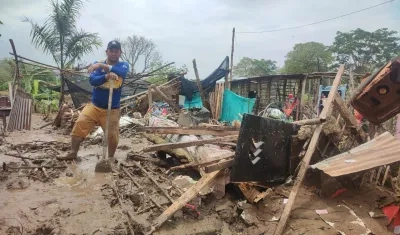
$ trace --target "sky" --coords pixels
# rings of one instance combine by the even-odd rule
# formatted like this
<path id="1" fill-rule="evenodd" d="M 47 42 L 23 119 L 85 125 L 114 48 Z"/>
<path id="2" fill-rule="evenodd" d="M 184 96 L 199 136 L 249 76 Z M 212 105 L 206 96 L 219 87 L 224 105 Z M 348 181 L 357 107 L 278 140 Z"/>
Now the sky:
<path id="1" fill-rule="evenodd" d="M 252 33 L 246 34 L 241 32 L 257 32 L 265 30 L 272 30 L 308 24 L 345 14 L 385 2 L 386 0 L 339 0 L 333 1 L 303 0 L 181 0 L 92 0 L 87 2 L 77 23 L 78 27 L 93 33 L 98 33 L 103 42 L 103 47 L 82 59 L 88 63 L 105 57 L 105 45 L 114 38 L 125 38 L 134 34 L 150 38 L 155 42 L 165 61 L 174 62 L 179 66 L 186 64 L 189 69 L 188 78 L 194 78 L 192 59 L 196 59 L 200 77 L 204 78 L 217 68 L 226 56 L 230 56 L 232 35 L 232 28 L 236 28 L 235 50 L 233 60 L 236 64 L 243 56 L 258 59 L 270 59 L 277 62 L 278 67 L 282 67 L 287 53 L 292 49 L 295 44 L 314 41 L 330 45 L 333 41 L 337 31 L 346 32 L 359 28 L 370 31 L 382 28 L 387 28 L 400 32 L 400 0 L 395 0 L 390 3 L 362 12 L 327 22 L 297 29 L 266 33 Z M 46 19 L 49 12 L 49 0 L 0 0 L 0 20 L 5 24 L 0 26 L 0 58 L 8 57 L 11 49 L 8 39 L 13 39 L 19 55 L 48 64 L 54 65 L 52 58 L 30 44 L 30 25 L 21 21 L 25 15 L 41 25 Z"/>

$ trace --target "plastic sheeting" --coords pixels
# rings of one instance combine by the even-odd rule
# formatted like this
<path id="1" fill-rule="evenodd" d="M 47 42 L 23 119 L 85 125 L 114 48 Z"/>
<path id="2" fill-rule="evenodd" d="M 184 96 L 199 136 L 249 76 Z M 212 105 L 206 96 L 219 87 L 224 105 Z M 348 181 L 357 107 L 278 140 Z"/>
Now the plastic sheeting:
<path id="1" fill-rule="evenodd" d="M 187 109 L 197 108 L 201 109 L 203 107 L 201 97 L 199 92 L 197 92 L 193 94 L 192 99 L 191 101 L 185 98 L 184 104 L 184 108 Z"/>
<path id="2" fill-rule="evenodd" d="M 241 121 L 244 113 L 252 113 L 253 108 L 256 100 L 255 98 L 246 98 L 238 95 L 231 91 L 227 89 L 225 89 L 223 97 L 222 111 L 220 119 L 220 121 L 231 122 L 235 120 L 237 120 Z"/>
<path id="3" fill-rule="evenodd" d="M 216 70 L 206 78 L 202 80 L 201 81 L 201 82 L 202 89 L 207 98 L 207 95 L 215 85 L 217 81 L 224 77 L 225 77 L 229 70 L 229 57 L 227 56 Z M 194 93 L 199 91 L 198 88 L 196 81 L 191 81 L 187 79 L 182 76 L 182 77 L 179 78 L 181 84 L 181 88 L 180 95 L 184 95 L 185 96 L 187 100 L 191 101 Z"/>

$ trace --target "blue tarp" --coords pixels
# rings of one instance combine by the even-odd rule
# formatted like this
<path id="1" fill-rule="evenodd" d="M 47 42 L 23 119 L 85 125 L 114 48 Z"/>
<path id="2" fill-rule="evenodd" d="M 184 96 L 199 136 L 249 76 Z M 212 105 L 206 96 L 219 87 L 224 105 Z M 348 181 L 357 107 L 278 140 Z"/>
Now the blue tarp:
<path id="1" fill-rule="evenodd" d="M 201 97 L 199 92 L 194 92 L 192 96 L 192 100 L 190 102 L 185 96 L 184 107 L 186 109 L 198 108 L 201 109 L 203 107 Z"/>
<path id="2" fill-rule="evenodd" d="M 248 98 L 242 97 L 227 89 L 224 90 L 223 98 L 222 111 L 220 119 L 220 121 L 231 122 L 235 120 L 237 120 L 241 121 L 244 113 L 252 113 L 252 110 L 254 106 L 256 99 L 254 98 Z"/>

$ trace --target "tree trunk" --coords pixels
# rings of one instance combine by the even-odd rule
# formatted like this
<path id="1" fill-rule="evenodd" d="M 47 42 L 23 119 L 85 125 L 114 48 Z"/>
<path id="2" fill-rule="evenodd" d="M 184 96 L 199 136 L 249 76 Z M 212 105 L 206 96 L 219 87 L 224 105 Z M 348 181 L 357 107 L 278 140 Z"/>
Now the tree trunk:
<path id="1" fill-rule="evenodd" d="M 63 39 L 64 39 L 62 35 L 60 35 L 60 52 L 61 54 L 60 59 L 60 63 L 61 69 L 60 74 L 61 82 L 60 91 L 59 108 L 60 110 L 62 107 L 62 106 L 64 99 L 64 88 L 65 84 L 64 69 L 64 57 L 63 59 L 64 54 L 63 51 L 64 47 L 64 43 Z"/>

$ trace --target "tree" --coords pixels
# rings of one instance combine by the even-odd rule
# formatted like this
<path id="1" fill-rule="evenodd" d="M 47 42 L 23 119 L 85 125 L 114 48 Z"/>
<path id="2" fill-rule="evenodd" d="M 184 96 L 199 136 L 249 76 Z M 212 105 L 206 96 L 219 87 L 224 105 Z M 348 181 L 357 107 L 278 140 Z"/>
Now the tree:
<path id="1" fill-rule="evenodd" d="M 32 27 L 31 31 L 32 43 L 36 48 L 40 48 L 46 53 L 51 54 L 54 60 L 60 69 L 63 70 L 72 66 L 76 62 L 80 60 L 83 56 L 91 52 L 101 46 L 101 41 L 97 33 L 88 33 L 81 29 L 79 31 L 76 27 L 76 21 L 80 15 L 80 11 L 83 6 L 84 0 L 51 0 L 51 13 L 43 25 L 39 25 L 28 18 L 25 18 L 25 22 L 29 22 Z M 60 107 L 63 101 L 64 86 L 65 82 L 63 73 L 61 73 L 61 94 L 59 103 Z"/>
<path id="2" fill-rule="evenodd" d="M 293 73 L 301 73 L 322 72 L 326 72 L 329 70 L 329 66 L 334 60 L 332 53 L 329 48 L 321 43 L 315 42 L 309 42 L 303 43 L 295 44 L 292 51 L 288 52 L 286 56 L 285 64 L 282 72 L 290 74 Z"/>
<path id="3" fill-rule="evenodd" d="M 153 84 L 159 85 L 164 83 L 168 81 L 168 76 L 173 76 L 188 72 L 188 69 L 186 65 L 184 65 L 180 67 L 176 67 L 175 65 L 171 65 L 171 66 L 166 67 L 156 72 L 150 77 L 145 80 Z M 165 62 L 157 61 L 153 63 L 152 63 L 150 67 L 150 71 L 157 69 L 168 63 L 169 62 Z"/>
<path id="4" fill-rule="evenodd" d="M 396 36 L 397 31 L 390 31 L 386 28 L 379 29 L 373 32 L 369 32 L 358 28 L 349 32 L 337 32 L 334 42 L 332 46 L 332 50 L 336 55 L 338 63 L 345 63 L 354 65 L 355 69 L 354 72 L 361 73 L 370 72 L 381 66 L 400 53 L 400 38 Z"/>
<path id="5" fill-rule="evenodd" d="M 252 59 L 248 57 L 243 57 L 238 64 L 233 67 L 233 71 L 234 75 L 243 77 L 258 76 L 262 76 L 266 75 L 275 74 L 277 69 L 276 62 L 276 61 L 262 59 L 260 60 L 256 59 Z"/>
<path id="6" fill-rule="evenodd" d="M 122 41 L 122 49 L 123 53 L 121 57 L 125 61 L 129 63 L 131 70 L 130 72 L 131 74 L 148 72 L 152 65 L 153 64 L 161 61 L 161 55 L 157 50 L 157 46 L 152 40 L 143 36 L 133 35 L 127 38 L 127 39 Z M 143 67 L 139 69 L 139 66 Z"/>

